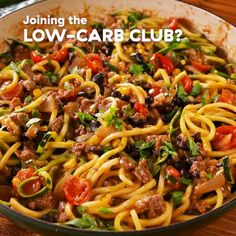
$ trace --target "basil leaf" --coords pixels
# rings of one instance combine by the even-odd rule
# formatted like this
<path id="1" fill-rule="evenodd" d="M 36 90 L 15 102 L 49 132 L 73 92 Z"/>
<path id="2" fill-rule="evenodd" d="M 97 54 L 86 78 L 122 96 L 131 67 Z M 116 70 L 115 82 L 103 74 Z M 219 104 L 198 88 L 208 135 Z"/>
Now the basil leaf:
<path id="1" fill-rule="evenodd" d="M 188 95 L 185 91 L 181 83 L 178 88 L 177 94 L 178 98 L 180 98 L 183 102 L 187 102 L 188 100 Z"/>
<path id="2" fill-rule="evenodd" d="M 92 120 L 96 120 L 95 117 L 92 116 L 92 115 L 85 113 L 81 112 L 77 112 L 77 114 L 79 118 L 81 123 L 87 126 Z"/>
<path id="3" fill-rule="evenodd" d="M 151 155 L 152 147 L 153 146 L 155 142 L 154 141 L 152 142 L 146 142 L 143 140 L 137 140 L 135 143 L 135 147 L 139 153 L 139 154 L 141 158 L 145 158 L 145 159 L 149 157 Z"/>
<path id="4" fill-rule="evenodd" d="M 94 219 L 88 214 L 84 214 L 83 218 L 76 218 L 72 220 L 65 223 L 67 225 L 69 225 L 77 227 L 81 229 L 96 229 L 97 227 L 96 228 L 96 223 Z"/>
<path id="5" fill-rule="evenodd" d="M 194 141 L 192 138 L 189 138 L 188 147 L 191 155 L 195 156 L 199 155 L 200 152 L 199 147 Z"/>
<path id="6" fill-rule="evenodd" d="M 105 123 L 106 121 L 107 126 L 109 126 L 114 125 L 114 126 L 119 132 L 122 128 L 122 122 L 119 118 L 117 112 L 118 114 L 119 109 L 114 107 L 110 107 L 110 109 L 108 115 L 106 115 L 106 117 L 104 119 Z"/>
<path id="7" fill-rule="evenodd" d="M 139 74 L 143 74 L 144 70 L 143 66 L 141 65 L 136 64 L 132 64 L 129 69 L 130 72 L 137 75 Z"/>
<path id="8" fill-rule="evenodd" d="M 180 182 L 183 184 L 188 185 L 192 185 L 192 181 L 193 180 L 182 177 L 181 179 L 180 177 Z"/>
<path id="9" fill-rule="evenodd" d="M 177 206 L 181 204 L 183 199 L 183 192 L 179 191 L 174 191 L 172 194 L 171 200 L 175 206 Z"/>
<path id="10" fill-rule="evenodd" d="M 82 206 L 78 206 L 76 209 L 78 213 L 82 216 L 85 212 L 86 211 L 86 207 Z"/>
<path id="11" fill-rule="evenodd" d="M 229 157 L 227 156 L 223 159 L 222 163 L 223 163 L 224 174 L 228 183 L 233 184 L 234 184 L 234 180 L 232 176 L 232 174 L 230 168 Z"/>
<path id="12" fill-rule="evenodd" d="M 166 177 L 165 178 L 173 184 L 176 184 L 177 182 L 177 181 L 174 177 L 170 175 L 166 175 Z"/>
<path id="13" fill-rule="evenodd" d="M 201 83 L 200 85 L 199 83 L 195 85 L 192 89 L 190 93 L 191 96 L 196 97 L 199 95 L 202 89 Z"/>

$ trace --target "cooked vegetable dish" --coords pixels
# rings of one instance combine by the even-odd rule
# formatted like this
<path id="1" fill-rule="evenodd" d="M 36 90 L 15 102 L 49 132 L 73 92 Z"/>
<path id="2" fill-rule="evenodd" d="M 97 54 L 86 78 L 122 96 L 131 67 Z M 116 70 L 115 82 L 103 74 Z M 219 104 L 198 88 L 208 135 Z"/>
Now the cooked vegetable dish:
<path id="1" fill-rule="evenodd" d="M 50 222 L 83 229 L 127 231 L 164 226 L 174 223 L 191 219 L 221 206 L 235 190 L 236 138 L 236 64 L 227 62 L 221 51 L 201 34 L 195 32 L 179 19 L 172 17 L 164 19 L 149 11 L 123 10 L 104 15 L 103 20 L 95 21 L 88 16 L 89 24 L 85 26 L 87 30 L 96 29 L 101 35 L 104 28 L 121 28 L 128 32 L 134 28 L 158 30 L 162 28 L 183 29 L 183 34 L 180 41 L 164 42 L 136 43 L 126 39 L 123 43 L 113 42 L 95 42 L 89 43 L 72 40 L 57 42 L 26 43 L 17 39 L 8 39 L 9 50 L 0 55 L 0 203 L 26 215 Z"/>

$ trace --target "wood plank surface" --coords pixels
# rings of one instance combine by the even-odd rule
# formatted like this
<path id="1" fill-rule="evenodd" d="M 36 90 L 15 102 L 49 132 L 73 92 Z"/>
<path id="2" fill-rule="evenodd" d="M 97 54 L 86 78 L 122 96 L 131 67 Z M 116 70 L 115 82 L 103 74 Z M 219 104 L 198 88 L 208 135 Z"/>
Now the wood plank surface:
<path id="1" fill-rule="evenodd" d="M 192 234 L 191 236 L 221 236 L 223 235 L 232 236 L 236 235 L 236 209 L 232 209 L 231 211 L 223 215 L 218 219 L 212 223 L 200 229 Z M 184 0 L 184 2 L 192 4 L 207 10 L 223 18 L 232 24 L 236 25 L 236 0 Z M 38 235 L 23 229 L 18 226 L 4 218 L 0 216 L 0 236 L 36 236 Z"/>

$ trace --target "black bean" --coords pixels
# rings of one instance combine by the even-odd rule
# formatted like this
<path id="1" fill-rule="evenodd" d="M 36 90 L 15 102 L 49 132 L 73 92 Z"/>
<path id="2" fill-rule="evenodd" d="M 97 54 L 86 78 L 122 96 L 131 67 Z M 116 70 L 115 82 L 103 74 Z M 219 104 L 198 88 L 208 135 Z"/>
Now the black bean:
<path id="1" fill-rule="evenodd" d="M 122 96 L 122 94 L 118 91 L 113 91 L 111 94 L 112 98 L 113 97 L 121 98 Z"/>
<path id="2" fill-rule="evenodd" d="M 154 98 L 152 97 L 148 97 L 145 99 L 145 103 L 147 103 L 149 105 L 153 103 L 154 102 Z"/>
<path id="3" fill-rule="evenodd" d="M 114 47 L 113 43 L 109 42 L 106 42 L 105 45 L 104 49 L 102 50 L 103 52 L 106 56 L 110 56 L 111 55 L 114 48 Z"/>
<path id="4" fill-rule="evenodd" d="M 128 101 L 126 102 L 130 101 L 130 96 L 126 95 L 121 95 L 120 99 L 124 101 Z"/>
<path id="5" fill-rule="evenodd" d="M 101 125 L 99 121 L 95 120 L 93 120 L 90 122 L 90 126 L 93 132 L 96 131 L 97 128 L 101 126 L 99 125 Z"/>
<path id="6" fill-rule="evenodd" d="M 103 31 L 104 27 L 102 24 L 96 24 L 92 25 L 92 28 L 97 30 L 98 33 L 100 37 L 103 35 Z"/>
<path id="7" fill-rule="evenodd" d="M 173 99 L 174 105 L 180 106 L 184 104 L 183 103 L 181 99 L 177 97 L 174 97 Z"/>
<path id="8" fill-rule="evenodd" d="M 90 146 L 89 150 L 93 153 L 98 154 L 96 155 L 100 155 L 104 152 L 102 152 L 102 148 L 101 147 L 96 145 L 91 145 L 93 146 Z"/>
<path id="9" fill-rule="evenodd" d="M 104 82 L 105 74 L 103 73 L 99 73 L 95 74 L 92 78 L 93 83 L 94 82 L 99 86 L 101 94 L 105 93 L 104 92 Z"/>
<path id="10" fill-rule="evenodd" d="M 104 73 L 99 73 L 95 74 L 92 78 L 93 83 L 94 82 L 100 86 L 104 85 L 103 84 L 104 79 L 105 75 Z"/>
<path id="11" fill-rule="evenodd" d="M 130 156 L 135 159 L 139 159 L 139 152 L 137 151 L 131 151 L 133 152 L 129 153 Z"/>
<path id="12" fill-rule="evenodd" d="M 79 91 L 77 95 L 80 97 L 85 97 L 89 99 L 95 98 L 94 97 L 95 93 L 90 93 L 82 91 L 80 91 L 80 93 Z"/>
<path id="13" fill-rule="evenodd" d="M 146 124 L 146 120 L 142 119 L 135 119 L 131 117 L 128 118 L 129 123 L 136 127 L 142 127 Z"/>
<path id="14" fill-rule="evenodd" d="M 196 142 L 201 142 L 201 136 L 200 132 L 197 132 L 191 135 L 191 136 L 194 140 Z"/>
<path id="15" fill-rule="evenodd" d="M 140 53 L 136 53 L 134 56 L 135 60 L 137 64 L 144 64 L 144 60 L 142 54 Z"/>
<path id="16" fill-rule="evenodd" d="M 175 168 L 179 170 L 183 168 L 184 166 L 184 162 L 180 160 L 181 161 L 175 161 L 173 164 Z"/>
<path id="17" fill-rule="evenodd" d="M 189 172 L 185 169 L 181 169 L 180 172 L 181 176 L 187 178 L 191 177 L 190 176 Z"/>

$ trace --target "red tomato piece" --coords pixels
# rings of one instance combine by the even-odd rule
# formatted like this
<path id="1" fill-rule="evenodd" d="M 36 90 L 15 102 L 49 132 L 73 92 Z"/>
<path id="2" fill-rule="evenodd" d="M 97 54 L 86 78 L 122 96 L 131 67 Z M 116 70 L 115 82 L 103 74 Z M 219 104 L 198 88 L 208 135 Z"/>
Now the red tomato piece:
<path id="1" fill-rule="evenodd" d="M 103 70 L 103 65 L 101 57 L 97 54 L 91 53 L 87 55 L 86 56 L 85 58 L 87 66 L 91 69 L 93 73 L 97 73 Z"/>
<path id="2" fill-rule="evenodd" d="M 7 92 L 2 94 L 0 97 L 1 99 L 6 100 L 11 100 L 16 97 L 17 98 L 21 98 L 23 94 L 23 88 L 21 84 L 17 84 L 13 89 Z"/>
<path id="3" fill-rule="evenodd" d="M 78 205 L 80 205 L 89 199 L 91 194 L 91 187 L 87 179 L 81 179 L 75 176 L 73 176 L 70 178 L 64 183 L 63 188 L 64 194 L 65 192 L 66 200 L 72 205 L 80 206 Z"/>
<path id="4" fill-rule="evenodd" d="M 52 54 L 48 54 L 43 57 L 44 59 L 55 60 L 59 62 L 59 63 L 63 63 L 68 57 L 69 53 L 67 48 L 64 47 L 62 48 L 58 51 L 56 51 Z"/>
<path id="5" fill-rule="evenodd" d="M 206 65 L 199 63 L 195 61 L 191 61 L 192 66 L 196 68 L 196 69 L 200 71 L 205 72 L 209 71 L 212 67 L 211 65 Z"/>
<path id="6" fill-rule="evenodd" d="M 219 100 L 221 102 L 232 104 L 236 104 L 236 95 L 234 93 L 227 89 L 223 89 L 220 97 Z"/>
<path id="7" fill-rule="evenodd" d="M 178 25 L 178 19 L 176 17 L 173 17 L 169 18 L 168 22 L 169 24 L 167 28 L 174 30 L 176 30 Z"/>
<path id="8" fill-rule="evenodd" d="M 161 93 L 162 88 L 159 86 L 154 86 L 148 91 L 148 95 L 151 97 L 154 97 Z"/>
<path id="9" fill-rule="evenodd" d="M 186 93 L 192 92 L 191 91 L 193 86 L 192 81 L 189 76 L 185 76 L 182 80 L 181 78 L 180 84 L 181 83 Z"/>
<path id="10" fill-rule="evenodd" d="M 166 70 L 167 74 L 171 74 L 173 72 L 174 68 L 174 67 L 171 61 L 166 57 L 161 54 L 157 53 L 155 53 L 152 58 L 151 61 L 151 62 L 155 68 L 155 69 L 162 68 Z"/>
<path id="11" fill-rule="evenodd" d="M 166 174 L 175 178 L 179 178 L 180 176 L 180 174 L 178 170 L 172 166 L 167 166 L 166 170 Z"/>
<path id="12" fill-rule="evenodd" d="M 145 116 L 149 115 L 148 114 L 148 110 L 144 107 L 144 105 L 138 102 L 137 101 L 134 105 L 134 107 L 135 111 L 144 115 Z"/>
<path id="13" fill-rule="evenodd" d="M 39 178 L 30 181 L 24 184 L 23 189 L 22 187 L 22 192 L 26 195 L 31 195 L 38 192 L 41 188 L 43 186 L 42 181 L 40 177 L 37 177 Z"/>
<path id="14" fill-rule="evenodd" d="M 236 126 L 224 125 L 217 128 L 216 129 L 215 137 L 214 138 L 212 142 L 213 145 L 216 150 L 223 151 L 228 150 L 234 148 L 236 148 Z"/>
<path id="15" fill-rule="evenodd" d="M 31 167 L 27 168 L 24 168 L 17 172 L 16 176 L 15 177 L 19 179 L 21 181 L 23 181 L 33 176 L 35 172 L 35 169 Z"/>
<path id="16" fill-rule="evenodd" d="M 42 55 L 37 51 L 31 51 L 30 55 L 31 59 L 34 63 L 37 63 L 43 60 L 44 59 Z"/>

